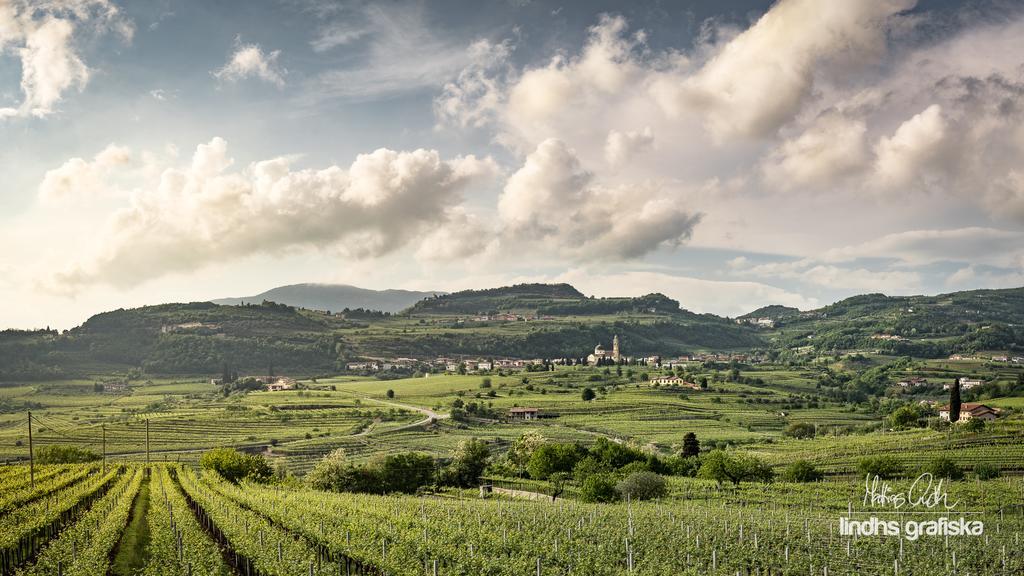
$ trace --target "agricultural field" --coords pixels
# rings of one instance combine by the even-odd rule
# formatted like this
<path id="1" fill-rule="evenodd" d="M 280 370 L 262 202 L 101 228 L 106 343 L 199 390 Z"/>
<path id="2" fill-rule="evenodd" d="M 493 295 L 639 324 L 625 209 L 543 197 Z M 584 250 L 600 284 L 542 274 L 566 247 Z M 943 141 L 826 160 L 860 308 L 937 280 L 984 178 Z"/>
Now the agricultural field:
<path id="1" fill-rule="evenodd" d="M 0 519 L 3 572 L 14 574 L 265 574 L 288 575 L 383 574 L 417 576 L 423 574 L 497 575 L 742 574 L 1016 574 L 1024 570 L 1024 558 L 1016 553 L 1024 527 L 1023 480 L 1012 478 L 950 484 L 949 497 L 965 504 L 961 512 L 984 524 L 984 536 L 914 539 L 841 536 L 838 519 L 848 515 L 860 496 L 860 482 L 753 485 L 724 490 L 707 481 L 688 479 L 673 480 L 670 494 L 656 502 L 586 504 L 572 500 L 532 501 L 472 497 L 455 492 L 418 496 L 377 496 L 321 492 L 293 484 L 232 483 L 212 472 L 178 464 L 128 464 L 110 465 L 90 464 L 38 469 L 38 488 L 29 499 L 16 500 L 24 491 L 25 464 L 0 468 L 0 497 L 8 508 Z M 900 521 L 929 519 L 929 515 L 907 512 Z"/>

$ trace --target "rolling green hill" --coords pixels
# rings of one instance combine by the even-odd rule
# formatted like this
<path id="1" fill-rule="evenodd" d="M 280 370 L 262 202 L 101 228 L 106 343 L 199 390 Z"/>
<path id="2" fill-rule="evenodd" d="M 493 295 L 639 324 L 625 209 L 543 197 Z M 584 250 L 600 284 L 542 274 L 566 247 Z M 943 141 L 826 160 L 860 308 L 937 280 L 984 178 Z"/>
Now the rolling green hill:
<path id="1" fill-rule="evenodd" d="M 936 296 L 890 297 L 874 294 L 853 297 L 819 309 L 802 312 L 779 306 L 764 307 L 744 317 L 772 317 L 778 321 L 773 329 L 756 328 L 710 314 L 694 314 L 661 293 L 634 298 L 589 298 L 567 284 L 527 284 L 461 292 L 424 299 L 398 314 L 356 312 L 341 316 L 274 303 L 222 306 L 208 302 L 161 305 L 99 313 L 77 328 L 60 333 L 50 330 L 0 332 L 0 381 L 32 380 L 140 370 L 150 374 L 219 374 L 224 366 L 250 373 L 276 369 L 293 374 L 320 374 L 338 371 L 346 362 L 360 358 L 464 356 L 531 358 L 584 357 L 598 343 L 608 346 L 616 334 L 629 356 L 672 355 L 701 351 L 776 350 L 783 354 L 808 349 L 821 353 L 860 351 L 933 358 L 955 353 L 998 350 L 1016 352 L 1024 348 L 1024 289 L 969 291 Z"/>
<path id="2" fill-rule="evenodd" d="M 346 309 L 358 309 L 382 311 L 394 313 L 402 310 L 425 298 L 445 293 L 440 291 L 378 290 L 371 290 L 348 285 L 334 284 L 316 284 L 309 283 L 277 287 L 250 297 L 216 299 L 212 303 L 224 305 L 236 305 L 269 301 L 312 310 L 339 311 Z"/>

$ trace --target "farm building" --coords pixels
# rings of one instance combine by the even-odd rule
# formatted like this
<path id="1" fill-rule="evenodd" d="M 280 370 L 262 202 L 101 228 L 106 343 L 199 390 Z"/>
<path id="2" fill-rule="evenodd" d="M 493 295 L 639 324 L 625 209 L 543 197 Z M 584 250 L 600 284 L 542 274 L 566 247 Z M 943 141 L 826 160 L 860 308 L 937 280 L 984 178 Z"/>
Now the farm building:
<path id="1" fill-rule="evenodd" d="M 515 420 L 534 420 L 539 418 L 539 408 L 514 407 L 509 410 L 509 418 Z"/>
<path id="2" fill-rule="evenodd" d="M 983 404 L 977 403 L 962 403 L 960 410 L 960 421 L 964 421 L 972 419 L 980 419 L 988 421 L 995 420 L 998 416 L 998 412 L 994 409 Z M 948 404 L 939 408 L 939 415 L 942 420 L 950 421 L 950 408 Z"/>

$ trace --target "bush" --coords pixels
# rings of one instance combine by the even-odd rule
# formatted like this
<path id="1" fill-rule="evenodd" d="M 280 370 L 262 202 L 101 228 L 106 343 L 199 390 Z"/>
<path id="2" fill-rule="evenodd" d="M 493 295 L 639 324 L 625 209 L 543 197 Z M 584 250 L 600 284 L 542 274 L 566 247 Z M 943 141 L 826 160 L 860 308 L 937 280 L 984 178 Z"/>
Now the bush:
<path id="1" fill-rule="evenodd" d="M 904 470 L 902 462 L 894 456 L 888 455 L 880 455 L 863 458 L 858 462 L 858 470 L 862 475 L 871 476 L 877 476 L 883 479 L 890 479 L 901 475 Z"/>
<path id="2" fill-rule="evenodd" d="M 491 378 L 487 377 L 486 377 L 481 380 L 480 388 L 491 388 L 492 386 L 492 382 Z"/>
<path id="3" fill-rule="evenodd" d="M 671 475 L 692 477 L 696 475 L 700 467 L 701 463 L 699 456 L 676 456 L 678 457 L 669 458 L 666 462 Z"/>
<path id="4" fill-rule="evenodd" d="M 34 450 L 34 461 L 38 464 L 54 464 L 85 463 L 99 460 L 101 456 L 90 450 L 72 446 L 53 445 L 51 446 L 44 446 Z"/>
<path id="5" fill-rule="evenodd" d="M 813 438 L 816 432 L 816 428 L 814 424 L 805 422 L 796 422 L 791 424 L 783 431 L 783 435 L 794 438 Z"/>
<path id="6" fill-rule="evenodd" d="M 930 473 L 934 478 L 944 478 L 952 480 L 959 480 L 963 478 L 964 474 L 963 470 L 951 459 L 947 457 L 941 456 L 932 460 L 923 468 L 922 472 Z"/>
<path id="7" fill-rule="evenodd" d="M 985 421 L 979 418 L 971 418 L 963 421 L 962 426 L 963 430 L 970 432 L 980 432 L 984 430 L 986 425 Z"/>
<path id="8" fill-rule="evenodd" d="M 349 461 L 343 449 L 338 449 L 325 456 L 306 477 L 307 484 L 316 489 L 339 492 L 384 493 L 414 493 L 423 486 L 431 484 L 434 479 L 434 459 L 428 455 L 412 452 L 378 456 L 363 466 L 353 464 Z"/>
<path id="9" fill-rule="evenodd" d="M 469 487 L 475 485 L 478 481 L 480 476 L 486 468 L 490 458 L 490 449 L 485 441 L 473 438 L 461 442 L 453 452 L 450 464 L 443 470 L 441 479 L 442 483 L 459 487 Z"/>
<path id="10" fill-rule="evenodd" d="M 920 416 L 916 407 L 908 405 L 899 408 L 891 414 L 890 419 L 893 428 L 899 430 L 913 428 L 917 427 Z"/>
<path id="11" fill-rule="evenodd" d="M 622 498 L 628 497 L 633 500 L 644 500 L 658 498 L 667 495 L 667 482 L 663 477 L 655 473 L 647 471 L 639 471 L 628 475 L 627 477 L 616 484 L 615 489 Z"/>
<path id="12" fill-rule="evenodd" d="M 987 480 L 996 478 L 1001 475 L 1001 471 L 999 467 L 988 463 L 979 463 L 973 467 L 973 471 L 976 477 L 980 480 Z"/>
<path id="13" fill-rule="evenodd" d="M 579 494 L 580 499 L 585 502 L 612 502 L 618 499 L 618 495 L 615 482 L 612 475 L 599 473 L 587 476 L 582 485 Z"/>
<path id="14" fill-rule="evenodd" d="M 526 469 L 532 478 L 544 480 L 556 472 L 572 472 L 575 465 L 587 454 L 584 449 L 575 444 L 559 443 L 547 443 L 534 450 Z"/>
<path id="15" fill-rule="evenodd" d="M 264 482 L 271 478 L 273 474 L 272 468 L 263 456 L 242 453 L 232 448 L 216 448 L 203 453 L 200 459 L 200 464 L 202 468 L 214 471 L 226 480 L 233 482 L 237 482 L 243 479 L 247 479 L 259 482 Z"/>
<path id="16" fill-rule="evenodd" d="M 793 482 L 815 482 L 822 479 L 823 474 L 810 463 L 806 461 L 801 460 L 792 463 L 785 468 L 781 476 L 784 481 Z"/>
<path id="17" fill-rule="evenodd" d="M 701 478 L 712 479 L 720 484 L 726 481 L 732 482 L 735 486 L 744 481 L 755 481 L 770 482 L 774 476 L 774 472 L 766 463 L 754 456 L 747 454 L 732 454 L 720 449 L 717 449 L 702 456 L 701 463 L 697 476 Z"/>

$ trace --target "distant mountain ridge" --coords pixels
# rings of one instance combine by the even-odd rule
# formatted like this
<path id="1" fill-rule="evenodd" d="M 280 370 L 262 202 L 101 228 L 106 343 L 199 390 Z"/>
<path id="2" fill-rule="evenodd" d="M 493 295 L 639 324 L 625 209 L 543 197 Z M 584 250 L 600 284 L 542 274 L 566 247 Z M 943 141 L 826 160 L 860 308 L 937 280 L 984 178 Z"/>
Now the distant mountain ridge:
<path id="1" fill-rule="evenodd" d="M 304 283 L 277 287 L 253 296 L 236 298 L 224 298 L 212 300 L 213 304 L 226 305 L 238 305 L 244 303 L 258 304 L 265 300 L 296 307 L 316 310 L 335 311 L 359 308 L 394 313 L 406 309 L 424 299 L 447 293 L 439 291 L 414 291 L 393 289 L 381 290 L 366 289 L 344 284 L 328 284 Z"/>

